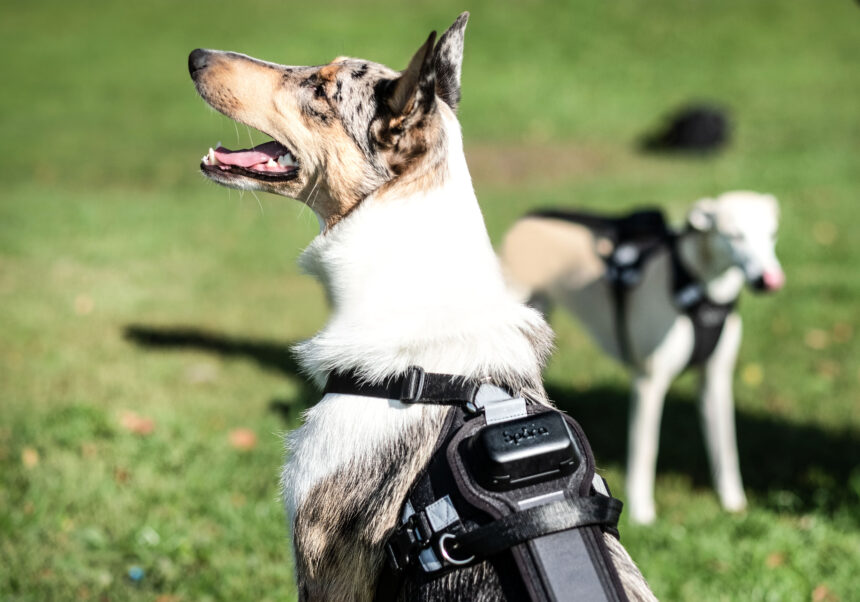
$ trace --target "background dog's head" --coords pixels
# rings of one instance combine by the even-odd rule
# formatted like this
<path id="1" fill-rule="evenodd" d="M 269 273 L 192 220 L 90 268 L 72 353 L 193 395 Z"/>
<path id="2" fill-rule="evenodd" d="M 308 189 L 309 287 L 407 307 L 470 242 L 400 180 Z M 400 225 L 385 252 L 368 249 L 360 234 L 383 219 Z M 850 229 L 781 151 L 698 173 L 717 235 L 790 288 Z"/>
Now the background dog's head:
<path id="1" fill-rule="evenodd" d="M 325 66 L 287 66 L 261 61 L 238 53 L 197 49 L 189 55 L 189 71 L 199 94 L 216 110 L 235 120 L 268 134 L 274 141 L 245 150 L 210 149 L 200 167 L 205 175 L 218 183 L 235 188 L 266 191 L 301 200 L 311 207 L 327 227 L 336 223 L 373 192 L 396 181 L 424 176 L 437 177 L 447 147 L 442 118 L 454 115 L 459 101 L 463 40 L 468 14 L 463 12 L 435 45 L 436 35 L 434 31 L 414 55 L 407 68 L 399 73 L 380 64 L 341 56 Z"/>
<path id="2" fill-rule="evenodd" d="M 774 291 L 782 288 L 785 278 L 780 264 L 775 253 L 775 246 L 779 214 L 778 202 L 774 196 L 749 192 L 736 191 L 726 193 L 714 199 L 702 199 L 693 206 L 687 217 L 688 226 L 703 233 L 705 238 L 704 253 L 711 270 L 720 271 L 736 266 L 743 271 L 748 283 L 758 290 Z"/>

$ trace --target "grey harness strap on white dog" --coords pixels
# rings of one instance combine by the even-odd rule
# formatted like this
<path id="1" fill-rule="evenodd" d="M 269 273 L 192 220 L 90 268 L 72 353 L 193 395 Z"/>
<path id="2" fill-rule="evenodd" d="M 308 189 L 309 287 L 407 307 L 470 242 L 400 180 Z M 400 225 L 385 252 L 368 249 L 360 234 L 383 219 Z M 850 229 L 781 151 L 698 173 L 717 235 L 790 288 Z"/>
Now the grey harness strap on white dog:
<path id="1" fill-rule="evenodd" d="M 588 442 L 577 423 L 562 412 L 511 394 L 497 386 L 450 375 L 427 373 L 413 366 L 405 374 L 371 386 L 352 373 L 331 375 L 325 391 L 399 399 L 405 403 L 441 403 L 454 406 L 447 416 L 432 457 L 411 488 L 402 510 L 400 526 L 392 533 L 385 547 L 387 560 L 377 587 L 376 601 L 394 600 L 405 588 L 419 588 L 447 574 L 487 561 L 494 565 L 506 599 L 541 601 L 585 600 L 623 602 L 627 599 L 602 537 L 605 531 L 617 536 L 616 527 L 623 503 L 611 497 L 604 481 L 594 473 L 594 462 Z"/>
<path id="2" fill-rule="evenodd" d="M 612 242 L 612 253 L 601 256 L 606 266 L 606 277 L 612 288 L 617 343 L 622 360 L 629 365 L 635 364 L 630 338 L 627 315 L 629 292 L 641 282 L 647 262 L 660 250 L 670 253 L 672 270 L 672 294 L 676 307 L 691 319 L 694 329 L 694 345 L 687 366 L 701 365 L 712 355 L 720 338 L 726 319 L 736 306 L 736 300 L 726 303 L 716 303 L 709 299 L 702 283 L 695 278 L 683 264 L 678 249 L 678 240 L 684 234 L 671 231 L 660 209 L 643 209 L 617 218 L 583 212 L 560 210 L 546 210 L 533 212 L 528 215 L 572 222 L 586 227 Z"/>

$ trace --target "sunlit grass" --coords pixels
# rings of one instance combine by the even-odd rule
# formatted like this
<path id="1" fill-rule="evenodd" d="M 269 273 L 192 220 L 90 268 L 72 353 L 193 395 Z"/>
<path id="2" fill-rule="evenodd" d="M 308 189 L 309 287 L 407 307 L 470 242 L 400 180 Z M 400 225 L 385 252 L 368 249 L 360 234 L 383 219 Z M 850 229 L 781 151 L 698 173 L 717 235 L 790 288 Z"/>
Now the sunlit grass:
<path id="1" fill-rule="evenodd" d="M 248 144 L 249 132 L 208 110 L 193 92 L 184 61 L 196 46 L 226 48 L 296 64 L 318 64 L 345 53 L 402 66 L 432 28 L 442 30 L 464 8 L 471 9 L 461 114 L 468 152 L 481 171 L 475 184 L 494 241 L 523 211 L 536 206 L 572 204 L 615 210 L 659 201 L 677 218 L 698 197 L 737 187 L 772 192 L 783 200 L 779 247 L 789 286 L 776 297 L 744 296 L 745 337 L 736 384 L 741 455 L 751 506 L 741 517 L 723 514 L 710 487 L 694 403 L 695 379 L 686 375 L 673 390 L 665 414 L 657 490 L 660 519 L 651 529 L 623 525 L 622 537 L 657 592 L 665 600 L 856 600 L 855 568 L 860 562 L 860 395 L 860 305 L 857 192 L 860 188 L 856 8 L 852 3 L 641 3 L 628 0 L 561 7 L 554 3 L 317 3 L 312 6 L 267 2 L 215 2 L 76 5 L 46 1 L 6 8 L 0 26 L 3 84 L 0 99 L 0 584 L 2 600 L 294 600 L 286 526 L 276 487 L 284 434 L 316 398 L 286 351 L 290 343 L 312 334 L 326 320 L 325 302 L 317 285 L 294 267 L 294 259 L 317 231 L 311 212 L 283 198 L 243 196 L 205 183 L 196 171 L 197 160 L 213 142 Z M 551 393 L 584 424 L 615 493 L 623 495 L 627 384 L 623 371 L 595 351 L 572 319 L 553 315 L 559 347 L 546 374 Z M 737 136 L 727 152 L 707 159 L 648 158 L 633 151 L 634 140 L 677 102 L 705 97 L 730 108 Z M 517 148 L 529 149 L 531 172 L 512 175 L 501 157 Z M 257 440 L 235 438 L 235 429 L 251 429 Z"/>

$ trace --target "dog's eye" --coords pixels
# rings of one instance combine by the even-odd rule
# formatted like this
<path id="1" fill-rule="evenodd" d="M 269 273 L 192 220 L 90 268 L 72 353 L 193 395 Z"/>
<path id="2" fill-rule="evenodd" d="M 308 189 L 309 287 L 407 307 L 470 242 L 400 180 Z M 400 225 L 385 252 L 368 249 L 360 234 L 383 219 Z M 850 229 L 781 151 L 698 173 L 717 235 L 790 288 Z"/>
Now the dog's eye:
<path id="1" fill-rule="evenodd" d="M 314 97 L 319 99 L 320 98 L 325 98 L 326 96 L 324 84 L 321 83 L 314 86 Z"/>

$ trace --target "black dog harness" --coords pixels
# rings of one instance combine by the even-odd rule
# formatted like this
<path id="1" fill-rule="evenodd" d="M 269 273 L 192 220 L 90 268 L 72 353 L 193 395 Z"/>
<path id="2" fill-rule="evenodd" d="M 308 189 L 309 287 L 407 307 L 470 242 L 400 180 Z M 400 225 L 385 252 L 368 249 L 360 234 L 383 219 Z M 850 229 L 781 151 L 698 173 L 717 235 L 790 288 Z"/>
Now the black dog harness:
<path id="1" fill-rule="evenodd" d="M 451 572 L 489 560 L 494 566 L 507 600 L 557 601 L 576 600 L 623 602 L 627 600 L 603 538 L 604 531 L 617 536 L 616 527 L 623 503 L 611 496 L 604 481 L 595 474 L 592 451 L 578 423 L 560 411 L 511 394 L 495 385 L 446 374 L 432 374 L 414 366 L 405 373 L 372 386 L 352 373 L 330 375 L 325 392 L 396 399 L 404 403 L 451 405 L 430 461 L 413 484 L 401 511 L 401 522 L 385 545 L 387 560 L 377 586 L 376 601 L 394 600 L 404 587 L 419 588 Z"/>
<path id="2" fill-rule="evenodd" d="M 672 296 L 677 309 L 689 317 L 694 327 L 694 346 L 687 366 L 701 365 L 712 355 L 719 341 L 727 317 L 736 308 L 737 299 L 727 303 L 717 303 L 708 298 L 704 285 L 693 276 L 681 261 L 677 242 L 685 234 L 671 231 L 662 212 L 656 209 L 645 209 L 620 217 L 610 217 L 588 213 L 553 210 L 532 212 L 530 216 L 564 220 L 584 226 L 611 242 L 611 253 L 600 254 L 606 265 L 606 276 L 612 288 L 617 341 L 622 359 L 630 366 L 635 363 L 630 341 L 627 313 L 628 299 L 631 290 L 641 282 L 647 262 L 659 251 L 669 251 L 672 268 Z"/>

